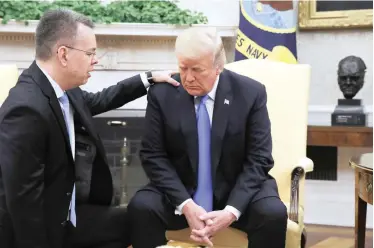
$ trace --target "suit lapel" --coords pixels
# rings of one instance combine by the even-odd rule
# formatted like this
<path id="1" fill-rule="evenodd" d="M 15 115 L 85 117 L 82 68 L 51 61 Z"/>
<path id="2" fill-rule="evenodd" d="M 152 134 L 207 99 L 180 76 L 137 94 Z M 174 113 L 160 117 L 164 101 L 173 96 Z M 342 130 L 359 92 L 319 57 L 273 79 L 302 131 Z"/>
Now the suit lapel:
<path id="1" fill-rule="evenodd" d="M 179 93 L 176 97 L 179 98 L 178 101 L 179 103 L 176 109 L 178 111 L 181 129 L 184 136 L 186 142 L 187 150 L 193 172 L 197 174 L 198 158 L 198 141 L 197 124 L 195 108 L 194 101 L 194 97 L 190 95 L 186 92 L 182 86 L 178 87 Z"/>
<path id="2" fill-rule="evenodd" d="M 49 100 L 49 104 L 57 120 L 61 130 L 64 136 L 65 143 L 67 150 L 67 151 L 71 151 L 70 143 L 68 133 L 67 127 L 65 121 L 61 107 L 56 95 L 51 84 L 45 75 L 40 69 L 37 65 L 35 61 L 31 64 L 30 69 L 31 72 L 32 70 L 32 76 L 43 92 L 43 93 Z M 71 160 L 71 162 L 73 162 L 73 158 L 71 152 L 68 152 L 69 157 Z"/>
<path id="3" fill-rule="evenodd" d="M 79 99 L 79 96 L 76 96 L 81 93 L 78 93 L 79 89 L 73 89 L 66 92 L 69 98 L 69 100 L 73 107 L 75 112 L 75 118 L 77 118 L 78 117 L 82 124 L 86 129 L 89 134 L 93 139 L 95 143 L 98 148 L 98 151 L 102 157 L 106 160 L 106 157 L 104 148 L 102 142 L 99 142 L 99 137 L 95 131 L 94 128 L 93 123 L 91 120 L 83 110 L 84 106 L 83 105 Z"/>
<path id="4" fill-rule="evenodd" d="M 70 141 L 66 124 L 65 119 L 64 119 L 60 103 L 59 102 L 56 97 L 50 97 L 50 105 L 58 121 L 60 127 L 64 135 L 65 142 L 68 147 L 68 151 L 71 151 Z M 71 155 L 71 152 L 68 153 Z M 72 155 L 71 158 L 72 159 L 73 159 Z"/>
<path id="5" fill-rule="evenodd" d="M 220 77 L 216 93 L 214 104 L 213 116 L 211 138 L 211 142 L 212 174 L 214 176 L 219 163 L 220 156 L 222 148 L 222 144 L 226 129 L 230 111 L 230 107 L 233 99 L 230 82 L 225 69 L 220 75 Z"/>
<path id="6" fill-rule="evenodd" d="M 215 98 L 211 134 L 211 141 L 212 175 L 214 176 L 219 163 L 220 156 L 222 148 L 222 144 L 226 129 L 233 98 L 229 79 L 226 71 L 224 70 L 220 75 L 220 79 L 218 85 Z M 196 114 L 194 102 L 194 98 L 185 91 L 183 87 L 178 87 L 179 93 L 177 96 L 179 104 L 178 103 L 177 111 L 179 112 L 181 129 L 186 141 L 187 151 L 194 173 L 197 173 L 198 161 L 198 138 Z"/>

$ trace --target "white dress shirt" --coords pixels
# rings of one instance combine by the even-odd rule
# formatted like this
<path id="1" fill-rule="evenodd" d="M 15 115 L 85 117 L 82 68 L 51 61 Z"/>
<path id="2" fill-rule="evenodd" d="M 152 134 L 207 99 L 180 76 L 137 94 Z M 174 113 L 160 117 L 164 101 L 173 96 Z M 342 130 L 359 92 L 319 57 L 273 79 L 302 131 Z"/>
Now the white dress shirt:
<path id="1" fill-rule="evenodd" d="M 214 84 L 212 89 L 208 94 L 208 98 L 206 102 L 206 106 L 210 121 L 211 127 L 212 125 L 214 107 L 214 104 L 216 93 L 217 88 L 219 80 L 219 76 L 218 76 Z M 227 205 L 224 209 L 234 214 L 237 220 L 238 220 L 241 214 L 241 212 L 235 208 L 231 206 Z M 178 206 L 175 212 L 175 214 L 181 215 L 182 213 L 182 209 L 186 204 L 188 202 L 192 200 L 193 199 L 188 199 Z M 198 97 L 195 97 L 195 111 L 197 111 L 200 101 Z"/>

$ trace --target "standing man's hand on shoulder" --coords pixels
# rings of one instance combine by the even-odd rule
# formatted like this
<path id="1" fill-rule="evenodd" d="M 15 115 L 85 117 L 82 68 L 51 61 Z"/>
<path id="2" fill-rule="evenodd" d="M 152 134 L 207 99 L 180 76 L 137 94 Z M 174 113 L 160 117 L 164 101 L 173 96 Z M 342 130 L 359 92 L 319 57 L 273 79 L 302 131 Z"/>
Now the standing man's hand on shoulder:
<path id="1" fill-rule="evenodd" d="M 175 86 L 179 86 L 180 83 L 176 81 L 176 80 L 172 78 L 172 75 L 176 74 L 178 72 L 174 71 L 152 71 L 151 73 L 151 77 L 153 81 L 153 82 L 158 83 L 166 83 L 164 82 L 171 84 Z"/>
<path id="2" fill-rule="evenodd" d="M 193 201 L 189 201 L 183 208 L 182 211 L 186 218 L 188 223 L 191 230 L 203 230 L 207 225 L 212 224 L 213 224 L 212 220 L 209 219 L 203 220 L 199 217 L 206 215 L 207 213 L 202 207 L 198 205 Z M 197 236 L 193 234 L 191 234 L 191 239 L 192 239 L 197 242 L 207 243 L 206 244 L 212 248 L 213 244 L 208 236 Z"/>

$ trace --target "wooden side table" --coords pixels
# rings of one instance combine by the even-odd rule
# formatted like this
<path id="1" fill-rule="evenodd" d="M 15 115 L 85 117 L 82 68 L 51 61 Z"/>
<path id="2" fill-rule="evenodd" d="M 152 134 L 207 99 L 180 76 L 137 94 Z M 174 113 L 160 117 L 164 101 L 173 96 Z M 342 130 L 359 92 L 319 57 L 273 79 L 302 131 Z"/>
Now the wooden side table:
<path id="1" fill-rule="evenodd" d="M 307 141 L 307 145 L 312 146 L 322 146 L 345 147 L 373 147 L 373 127 L 356 127 L 334 126 L 308 126 Z"/>
<path id="2" fill-rule="evenodd" d="M 355 248 L 365 248 L 366 217 L 367 209 L 367 203 L 373 205 L 373 153 L 368 153 L 356 157 L 352 157 L 349 162 L 350 166 L 355 169 Z"/>

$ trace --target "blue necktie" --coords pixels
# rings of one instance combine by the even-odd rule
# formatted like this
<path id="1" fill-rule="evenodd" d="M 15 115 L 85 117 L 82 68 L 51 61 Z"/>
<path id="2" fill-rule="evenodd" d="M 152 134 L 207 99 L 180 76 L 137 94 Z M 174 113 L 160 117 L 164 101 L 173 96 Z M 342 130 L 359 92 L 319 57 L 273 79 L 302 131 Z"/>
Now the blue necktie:
<path id="1" fill-rule="evenodd" d="M 67 128 L 69 139 L 70 141 L 70 130 L 71 132 L 69 120 L 70 113 L 69 100 L 67 95 L 65 91 L 65 93 L 59 99 L 63 107 L 64 108 L 62 108 L 66 126 Z M 76 226 L 76 222 L 75 203 L 75 184 L 73 189 L 72 196 L 72 197 L 70 205 L 70 220 L 73 225 Z"/>
<path id="2" fill-rule="evenodd" d="M 213 199 L 211 162 L 211 150 L 210 146 L 211 132 L 211 128 L 210 121 L 207 109 L 205 104 L 208 98 L 208 94 L 202 98 L 197 111 L 198 137 L 199 155 L 198 166 L 198 183 L 197 190 L 194 196 L 194 201 L 208 212 L 212 211 L 213 207 Z"/>

